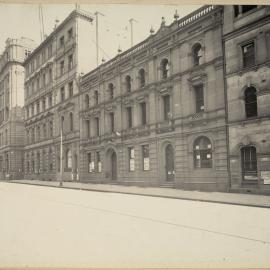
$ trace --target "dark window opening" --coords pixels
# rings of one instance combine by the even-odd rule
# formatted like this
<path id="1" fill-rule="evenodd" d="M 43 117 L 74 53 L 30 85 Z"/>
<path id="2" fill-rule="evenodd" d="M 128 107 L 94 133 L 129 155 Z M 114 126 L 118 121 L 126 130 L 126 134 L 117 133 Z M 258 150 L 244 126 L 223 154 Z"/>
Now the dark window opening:
<path id="1" fill-rule="evenodd" d="M 199 85 L 194 87 L 195 91 L 196 108 L 196 113 L 203 112 L 204 110 L 204 94 L 203 85 Z"/>
<path id="2" fill-rule="evenodd" d="M 246 117 L 248 118 L 252 117 L 256 117 L 257 115 L 257 100 L 256 89 L 253 87 L 248 87 L 245 91 L 245 105 Z"/>
<path id="3" fill-rule="evenodd" d="M 163 95 L 163 99 L 164 115 L 164 120 L 169 120 L 170 118 L 170 113 L 171 115 L 170 108 L 170 97 L 169 95 L 165 95 L 164 97 Z"/>
<path id="4" fill-rule="evenodd" d="M 212 168 L 212 146 L 210 140 L 206 137 L 199 137 L 194 143 L 193 152 L 194 150 L 194 167 L 197 168 Z"/>
<path id="5" fill-rule="evenodd" d="M 243 63 L 243 67 L 247 67 L 252 66 L 255 64 L 255 49 L 254 42 L 250 42 L 250 43 L 243 46 L 242 47 Z"/>

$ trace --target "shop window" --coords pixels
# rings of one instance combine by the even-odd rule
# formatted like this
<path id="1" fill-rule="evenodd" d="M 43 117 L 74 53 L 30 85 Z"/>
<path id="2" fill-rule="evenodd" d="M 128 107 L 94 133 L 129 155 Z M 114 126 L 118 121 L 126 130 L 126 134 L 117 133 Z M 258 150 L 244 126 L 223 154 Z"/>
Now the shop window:
<path id="1" fill-rule="evenodd" d="M 193 151 L 194 153 L 194 167 L 197 168 L 212 168 L 212 145 L 210 141 L 207 137 L 199 137 L 194 143 Z"/>
<path id="2" fill-rule="evenodd" d="M 99 174 L 102 170 L 102 165 L 101 161 L 100 152 L 96 152 L 97 162 L 97 167 Z"/>
<path id="3" fill-rule="evenodd" d="M 95 164 L 94 160 L 92 156 L 92 153 L 88 153 L 87 155 L 88 161 L 88 172 L 92 173 L 93 171 L 94 173 L 95 168 Z"/>
<path id="4" fill-rule="evenodd" d="M 257 179 L 257 157 L 256 148 L 253 146 L 246 146 L 241 148 L 242 169 L 242 171 L 244 180 L 252 180 Z"/>
<path id="5" fill-rule="evenodd" d="M 69 148 L 66 152 L 66 168 L 68 169 L 72 169 L 72 153 L 70 149 Z"/>
<path id="6" fill-rule="evenodd" d="M 143 145 L 142 148 L 142 154 L 143 166 L 143 170 L 146 171 L 150 170 L 150 165 L 149 150 L 149 145 Z"/>

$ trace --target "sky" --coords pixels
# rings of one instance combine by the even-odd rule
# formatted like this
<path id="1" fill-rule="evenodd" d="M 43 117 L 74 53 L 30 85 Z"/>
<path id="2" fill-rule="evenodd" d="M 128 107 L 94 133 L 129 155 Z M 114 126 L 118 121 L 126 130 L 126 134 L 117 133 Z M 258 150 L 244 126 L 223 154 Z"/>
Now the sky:
<path id="1" fill-rule="evenodd" d="M 100 56 L 108 60 L 114 57 L 117 53 L 119 46 L 123 51 L 131 47 L 131 37 L 129 20 L 132 18 L 137 21 L 133 21 L 133 33 L 134 45 L 140 42 L 149 36 L 151 25 L 156 32 L 160 26 L 162 17 L 165 17 L 166 23 L 168 25 L 173 22 L 173 17 L 176 9 L 180 18 L 188 14 L 201 6 L 195 5 L 142 5 L 120 4 L 81 4 L 80 8 L 93 14 L 97 11 L 103 14 L 99 16 L 99 34 Z M 38 45 L 41 40 L 40 36 L 39 7 L 37 4 L 8 4 L 0 3 L 0 55 L 5 47 L 5 42 L 7 38 L 14 38 L 27 37 L 33 39 Z M 42 4 L 45 32 L 48 36 L 52 32 L 56 18 L 62 22 L 70 13 L 75 8 L 75 4 Z M 95 35 L 92 40 L 95 44 Z M 95 28 L 95 20 L 92 27 Z"/>

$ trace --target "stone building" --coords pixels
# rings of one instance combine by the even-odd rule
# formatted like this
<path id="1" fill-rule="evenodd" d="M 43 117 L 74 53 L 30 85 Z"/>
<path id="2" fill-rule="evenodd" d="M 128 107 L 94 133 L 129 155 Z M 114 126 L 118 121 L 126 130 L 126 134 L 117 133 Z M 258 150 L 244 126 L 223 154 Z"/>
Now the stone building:
<path id="1" fill-rule="evenodd" d="M 73 180 L 78 178 L 78 163 L 80 131 L 79 128 L 79 114 L 78 81 L 81 74 L 85 69 L 89 70 L 88 63 L 90 60 L 85 52 L 85 48 L 93 37 L 91 32 L 93 28 L 91 24 L 93 17 L 89 14 L 80 10 L 76 9 L 60 24 L 55 26 L 53 31 L 33 52 L 26 60 L 24 64 L 26 74 L 25 81 L 25 117 L 26 143 L 24 156 L 25 162 L 25 179 L 32 179 L 58 180 L 62 177 L 66 180 Z M 61 163 L 61 136 L 63 144 L 62 153 L 63 158 Z"/>
<path id="2" fill-rule="evenodd" d="M 228 136 L 231 182 L 231 188 L 234 190 L 242 190 L 254 192 L 270 192 L 270 122 L 269 118 L 270 114 L 270 18 L 270 6 L 224 6 L 224 42 L 226 67 L 225 71 L 226 75 L 225 79 L 228 109 Z"/>
<path id="3" fill-rule="evenodd" d="M 23 114 L 24 92 L 24 69 L 22 64 L 25 59 L 33 49 L 35 45 L 33 41 L 27 38 L 13 39 L 10 38 L 6 40 L 6 45 L 4 51 L 0 56 L 0 179 L 19 179 L 23 178 L 23 166 L 24 162 L 23 158 L 24 136 L 24 123 Z"/>
<path id="4" fill-rule="evenodd" d="M 167 26 L 163 17 L 160 28 L 156 33 L 151 29 L 151 35 L 144 41 L 124 52 L 120 52 L 115 58 L 101 65 L 81 78 L 80 83 L 80 181 L 131 184 L 150 186 L 173 186 L 178 188 L 227 191 L 228 185 L 226 124 L 223 67 L 222 32 L 223 6 L 204 6 L 180 20 L 176 12 L 174 22 Z"/>

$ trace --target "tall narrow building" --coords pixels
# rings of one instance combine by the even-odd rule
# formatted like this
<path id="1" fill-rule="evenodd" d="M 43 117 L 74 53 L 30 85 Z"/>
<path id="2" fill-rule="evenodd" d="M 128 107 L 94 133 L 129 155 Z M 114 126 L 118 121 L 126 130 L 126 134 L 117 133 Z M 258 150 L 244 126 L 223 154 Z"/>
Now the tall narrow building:
<path id="1" fill-rule="evenodd" d="M 23 114 L 24 92 L 24 68 L 22 64 L 33 49 L 35 45 L 33 41 L 27 38 L 13 39 L 7 39 L 4 51 L 0 57 L 0 179 L 18 179 L 23 178 L 23 167 L 24 159 L 23 155 L 24 139 L 24 123 Z"/>
<path id="2" fill-rule="evenodd" d="M 77 9 L 72 12 L 62 23 L 55 27 L 54 31 L 39 45 L 27 59 L 24 64 L 26 70 L 25 85 L 25 124 L 26 132 L 25 161 L 25 179 L 32 179 L 57 180 L 63 178 L 66 180 L 73 180 L 78 178 L 79 125 L 78 110 L 79 106 L 78 91 L 78 81 L 83 71 L 87 68 L 87 64 L 91 63 L 89 56 L 89 51 L 85 50 L 93 37 L 93 27 L 91 24 L 93 17 L 89 14 Z M 62 141 L 61 138 L 61 129 L 62 131 Z"/>
<path id="3" fill-rule="evenodd" d="M 228 116 L 229 150 L 229 155 L 231 178 L 231 186 L 232 190 L 253 192 L 260 193 L 270 193 L 270 146 L 269 142 L 270 136 L 270 70 L 269 66 L 270 62 L 270 6 L 244 5 L 246 6 L 238 5 L 236 6 L 224 6 L 224 41 L 226 70 L 225 68 L 226 77 L 225 78 L 228 108 L 227 112 Z"/>

